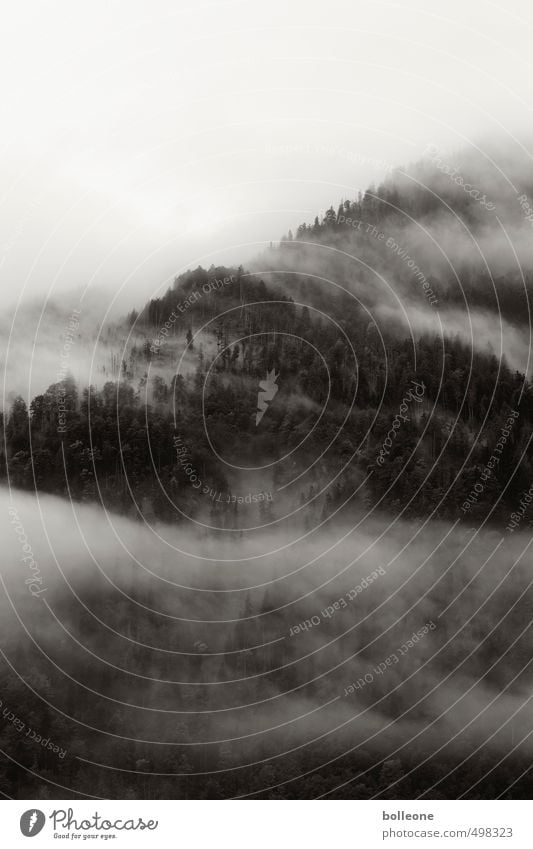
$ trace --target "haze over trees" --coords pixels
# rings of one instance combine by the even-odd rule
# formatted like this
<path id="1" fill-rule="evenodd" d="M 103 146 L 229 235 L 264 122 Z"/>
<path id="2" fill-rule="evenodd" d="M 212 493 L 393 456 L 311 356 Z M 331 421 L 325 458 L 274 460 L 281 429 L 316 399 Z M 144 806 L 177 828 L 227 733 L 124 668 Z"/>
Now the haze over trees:
<path id="1" fill-rule="evenodd" d="M 529 744 L 513 752 L 515 738 L 529 740 L 531 719 L 522 693 L 530 691 L 530 571 L 521 549 L 533 517 L 525 508 L 518 530 L 495 553 L 490 534 L 501 537 L 533 480 L 533 397 L 526 331 L 533 270 L 523 221 L 507 188 L 490 178 L 486 191 L 523 248 L 521 269 L 512 266 L 490 212 L 441 172 L 420 164 L 298 226 L 248 266 L 197 268 L 180 275 L 162 296 L 133 306 L 123 321 L 102 327 L 94 384 L 69 376 L 28 399 L 16 394 L 2 416 L 1 478 L 16 494 L 33 547 L 47 553 L 39 562 L 49 593 L 37 613 L 16 570 L 21 555 L 12 539 L 6 582 L 23 616 L 6 604 L 0 618 L 7 660 L 27 669 L 25 680 L 11 676 L 1 695 L 6 705 L 28 704 L 24 720 L 67 747 L 60 791 L 69 798 L 87 793 L 120 798 L 142 794 L 146 798 L 226 798 L 250 794 L 263 798 L 407 798 L 426 791 L 430 798 L 528 797 Z M 6 773 L 23 798 L 56 796 L 57 763 L 47 751 L 40 758 L 12 724 L 0 726 L 0 745 L 14 755 Z M 433 620 L 435 626 L 384 675 L 375 671 L 413 633 Z M 332 607 L 352 587 L 381 566 L 382 571 L 351 605 Z M 30 619 L 52 661 L 43 673 L 39 646 L 21 640 Z M 258 392 L 268 374 L 278 386 L 257 423 Z M 40 511 L 60 557 L 48 555 Z M 487 176 L 473 161 L 470 182 L 484 184 Z M 342 691 L 361 679 L 366 682 L 348 699 Z M 38 762 L 37 775 L 19 768 L 31 758 Z M 312 620 L 312 626 L 292 635 L 290 629 Z M 72 717 L 84 726 L 76 737 Z"/>

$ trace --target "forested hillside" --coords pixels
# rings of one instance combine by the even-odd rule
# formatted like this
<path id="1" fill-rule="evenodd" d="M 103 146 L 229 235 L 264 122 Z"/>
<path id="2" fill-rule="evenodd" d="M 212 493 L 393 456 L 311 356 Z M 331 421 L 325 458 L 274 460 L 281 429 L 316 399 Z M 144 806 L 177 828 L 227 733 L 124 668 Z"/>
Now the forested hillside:
<path id="1" fill-rule="evenodd" d="M 227 467 L 211 449 L 209 441 L 230 459 L 238 457 L 250 466 L 271 463 L 297 446 L 290 469 L 277 463 L 274 476 L 264 475 L 256 489 L 274 492 L 303 470 L 302 477 L 283 492 L 283 502 L 303 503 L 314 497 L 328 478 L 336 481 L 314 501 L 313 520 L 340 508 L 361 511 L 375 504 L 396 511 L 401 504 L 408 517 L 434 515 L 454 519 L 458 508 L 473 487 L 499 439 L 511 410 L 520 412 L 498 466 L 468 514 L 482 519 L 490 508 L 492 522 L 503 521 L 533 477 L 529 440 L 533 415 L 532 390 L 523 377 L 487 353 L 473 352 L 457 338 L 402 338 L 393 328 L 383 334 L 349 298 L 327 317 L 311 308 L 296 306 L 291 298 L 241 269 L 196 270 L 177 280 L 174 289 L 133 318 L 148 338 L 143 347 L 126 347 L 120 380 L 107 382 L 101 390 L 76 386 L 72 380 L 53 385 L 28 408 L 19 397 L 5 418 L 7 464 L 12 485 L 87 500 L 102 500 L 109 508 L 132 515 L 141 507 L 161 519 L 180 522 L 183 511 L 193 515 L 205 508 L 205 499 L 195 491 L 178 460 L 173 440 L 178 432 L 188 449 L 192 465 L 217 492 L 248 491 L 245 471 L 229 477 Z M 160 347 L 152 343 L 173 308 L 210 281 L 233 276 L 235 282 L 198 300 L 175 321 Z M 278 375 L 279 391 L 259 429 L 254 425 L 258 383 L 272 368 Z M 412 380 L 425 387 L 418 401 L 410 404 L 384 463 L 375 462 Z M 216 525 L 231 526 L 242 519 L 238 503 L 226 505 L 222 500 L 209 505 Z M 59 412 L 58 397 L 62 399 L 67 414 Z M 276 513 L 276 498 L 267 508 Z M 309 470 L 309 461 L 323 454 Z"/>
<path id="2" fill-rule="evenodd" d="M 533 388 L 530 381 L 527 329 L 531 275 L 506 259 L 491 211 L 445 182 L 440 189 L 445 204 L 416 182 L 417 169 L 326 212 L 269 247 L 249 266 L 197 268 L 178 276 L 169 290 L 99 330 L 90 387 L 68 375 L 32 398 L 15 397 L 2 418 L 1 476 L 15 490 L 47 494 L 36 508 L 22 492 L 17 497 L 47 583 L 45 605 L 28 609 L 41 642 L 24 650 L 26 680 L 12 678 L 2 697 L 10 706 L 27 701 L 26 719 L 64 745 L 63 793 L 128 797 L 133 775 L 147 798 L 290 797 L 412 798 L 415 791 L 435 798 L 527 796 L 528 746 L 514 752 L 515 737 L 531 735 L 529 715 L 517 697 L 531 689 L 527 627 L 531 606 L 524 534 L 533 524 L 526 495 L 533 480 Z M 3 744 L 16 754 L 7 774 L 29 796 L 56 772 L 47 751 L 41 757 L 38 782 L 16 765 L 27 760 L 28 743 L 13 723 L 0 728 Z M 17 659 L 21 624 L 8 606 L 2 620 L 7 655 Z M 22 610 L 33 603 L 15 570 L 8 580 Z M 36 654 L 47 642 L 59 663 L 42 676 Z M 497 198 L 509 226 L 522 229 L 503 190 Z M 83 745 L 78 745 L 69 725 L 71 716 L 84 724 Z M 63 556 L 60 580 L 56 555 L 48 554 L 49 533 Z M 404 641 L 423 630 L 407 654 Z"/>

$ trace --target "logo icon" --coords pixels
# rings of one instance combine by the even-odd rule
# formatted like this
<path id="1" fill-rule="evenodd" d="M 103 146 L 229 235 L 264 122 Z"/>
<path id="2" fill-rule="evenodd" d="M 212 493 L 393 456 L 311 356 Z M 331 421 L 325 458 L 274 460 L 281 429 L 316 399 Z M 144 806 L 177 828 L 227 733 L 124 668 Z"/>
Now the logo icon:
<path id="1" fill-rule="evenodd" d="M 43 812 L 37 809 L 31 809 L 22 814 L 20 821 L 20 828 L 23 835 L 27 837 L 33 837 L 40 833 L 44 826 L 46 821 L 46 818 Z"/>
<path id="2" fill-rule="evenodd" d="M 258 394 L 257 410 L 256 415 L 256 425 L 257 427 L 268 408 L 269 403 L 273 400 L 278 391 L 279 387 L 277 386 L 276 381 L 279 376 L 279 372 L 276 376 L 275 369 L 272 369 L 267 375 L 266 380 L 260 381 L 260 386 L 261 390 Z"/>

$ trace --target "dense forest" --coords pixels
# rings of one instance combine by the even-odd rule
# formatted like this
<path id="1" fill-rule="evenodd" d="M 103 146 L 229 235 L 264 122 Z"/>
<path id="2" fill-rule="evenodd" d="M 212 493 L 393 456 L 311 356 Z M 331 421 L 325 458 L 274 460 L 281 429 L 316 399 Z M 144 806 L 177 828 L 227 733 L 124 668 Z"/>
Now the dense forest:
<path id="1" fill-rule="evenodd" d="M 498 354 L 496 334 L 470 341 L 449 317 L 466 306 L 485 324 L 500 317 L 518 330 L 527 322 L 532 276 L 504 266 L 500 250 L 484 264 L 462 250 L 456 263 L 430 249 L 416 229 L 469 225 L 469 234 L 486 239 L 485 213 L 473 199 L 443 183 L 439 203 L 434 192 L 400 175 L 300 226 L 247 267 L 202 266 L 178 276 L 168 290 L 102 331 L 106 362 L 90 387 L 68 376 L 28 399 L 14 397 L 2 420 L 1 478 L 16 490 L 60 497 L 95 522 L 94 539 L 105 539 L 102 505 L 115 521 L 174 537 L 186 550 L 192 523 L 202 544 L 217 544 L 213 582 L 218 589 L 197 593 L 172 581 L 176 563 L 149 564 L 166 583 L 163 592 L 151 572 L 133 571 L 120 552 L 106 554 L 107 575 L 94 571 L 84 553 L 83 568 L 73 579 L 76 601 L 51 589 L 46 601 L 62 629 L 61 639 L 50 637 L 42 606 L 33 623 L 59 664 L 41 672 L 41 647 L 25 642 L 25 681 L 11 674 L 1 695 L 5 705 L 25 703 L 25 724 L 46 728 L 50 738 L 68 742 L 60 796 L 94 793 L 116 798 L 410 798 L 427 790 L 429 798 L 527 798 L 528 749 L 512 751 L 516 726 L 488 713 L 477 722 L 477 703 L 505 697 L 506 687 L 530 688 L 529 647 L 523 624 L 531 621 L 529 575 L 522 562 L 506 584 L 508 564 L 490 556 L 490 532 L 502 537 L 533 481 L 533 387 L 528 373 Z M 277 574 L 242 592 L 238 558 L 233 573 L 221 554 L 248 551 L 246 531 L 266 528 L 265 533 L 310 535 L 358 526 L 342 557 L 336 550 L 319 562 L 308 588 L 287 582 Z M 386 582 L 376 579 L 356 607 L 341 611 L 320 631 L 318 625 L 299 641 L 288 628 L 316 615 L 305 594 L 360 552 L 359 579 L 379 566 L 366 554 L 364 533 L 381 537 L 398 519 L 386 562 L 399 560 Z M 8 786 L 18 786 L 21 797 L 57 797 L 57 759 L 36 751 L 12 722 L 0 727 L 0 744 L 12 757 L 7 769 Z M 452 608 L 397 669 L 380 678 L 369 671 L 442 609 Z M 2 620 L 4 658 L 20 656 L 21 622 L 10 609 Z M 404 322 L 397 297 L 426 317 L 438 314 L 442 332 Z M 373 638 L 371 616 L 394 592 L 400 593 L 396 621 L 390 604 L 379 615 L 383 632 Z M 268 376 L 277 382 L 258 425 L 258 396 Z M 350 681 L 371 676 L 353 702 L 340 697 Z M 239 597 L 232 608 L 224 587 L 237 574 Z M 410 679 L 422 662 L 439 658 L 427 674 Z M 464 551 L 472 526 L 484 529 L 472 547 Z M 533 527 L 533 512 L 520 514 L 520 531 Z M 525 709 L 518 711 L 516 725 L 530 731 Z M 72 733 L 72 716 L 84 727 L 79 742 Z M 471 624 L 455 601 L 477 613 Z M 465 702 L 453 712 L 454 697 L 465 690 Z M 483 747 L 483 739 L 493 729 L 495 745 Z M 324 608 L 336 597 L 330 582 Z M 519 534 L 505 536 L 512 552 Z M 271 723 L 272 737 L 256 730 Z M 224 549 L 229 536 L 241 547 Z M 473 718 L 464 728 L 461 710 Z"/>
<path id="2" fill-rule="evenodd" d="M 458 338 L 401 338 L 391 330 L 382 334 L 348 298 L 328 320 L 312 308 L 297 306 L 291 298 L 238 268 L 189 271 L 165 296 L 128 318 L 147 335 L 144 346 L 136 342 L 124 348 L 120 378 L 101 387 L 77 387 L 71 378 L 55 384 L 28 405 L 19 396 L 6 413 L 4 425 L 7 455 L 2 457 L 2 475 L 8 471 L 12 485 L 84 500 L 100 500 L 109 508 L 132 516 L 139 509 L 162 520 L 178 522 L 202 509 L 205 499 L 193 489 L 176 454 L 173 438 L 179 433 L 201 478 L 220 493 L 233 491 L 237 483 L 227 479 L 227 467 L 211 449 L 218 447 L 228 459 L 240 457 L 244 464 L 266 458 L 272 463 L 290 451 L 301 479 L 284 490 L 284 499 L 297 503 L 311 499 L 331 477 L 336 482 L 315 500 L 313 517 L 338 509 L 361 511 L 376 505 L 385 510 L 405 509 L 406 517 L 458 518 L 461 505 L 481 475 L 512 409 L 519 413 L 498 464 L 476 502 L 469 509 L 469 517 L 503 524 L 533 477 L 530 437 L 533 414 L 533 394 L 528 380 L 488 353 L 472 351 Z M 384 464 L 375 462 L 412 380 L 424 387 L 423 397 L 404 416 Z M 198 299 L 172 325 L 163 345 L 152 344 L 173 309 L 207 284 L 231 276 L 235 282 Z M 258 430 L 254 424 L 258 384 L 272 368 L 279 376 L 280 391 Z M 239 504 L 216 502 L 211 507 L 215 526 L 240 522 Z M 295 473 L 277 463 L 274 479 L 264 479 L 259 489 L 275 492 Z M 246 475 L 242 472 L 237 487 L 246 490 Z M 319 463 L 309 465 L 325 449 Z"/>

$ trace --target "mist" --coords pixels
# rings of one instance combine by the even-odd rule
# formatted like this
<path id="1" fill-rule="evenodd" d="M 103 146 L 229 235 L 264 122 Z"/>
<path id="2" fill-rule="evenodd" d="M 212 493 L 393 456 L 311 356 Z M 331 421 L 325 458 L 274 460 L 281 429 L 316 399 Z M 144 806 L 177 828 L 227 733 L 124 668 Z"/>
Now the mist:
<path id="1" fill-rule="evenodd" d="M 531 693 L 533 409 L 531 342 L 533 187 L 529 57 L 533 18 L 529 9 L 451 0 L 444 9 L 411 1 L 358 4 L 228 0 L 95 3 L 86 8 L 54 0 L 5 9 L 0 64 L 5 91 L 0 149 L 0 372 L 0 511 L 2 530 L 0 614 L 0 749 L 5 757 L 0 792 L 16 799 L 528 799 L 532 745 Z"/>
<path id="2" fill-rule="evenodd" d="M 336 201 L 351 206 L 340 214 L 335 203 L 320 221 L 323 227 L 330 211 L 335 221 L 328 231 L 316 231 L 307 218 L 308 228 L 276 249 L 262 252 L 250 265 L 251 270 L 299 301 L 312 304 L 327 315 L 332 304 L 357 311 L 381 334 L 419 338 L 424 335 L 459 338 L 475 351 L 493 355 L 524 374 L 530 375 L 530 323 L 533 261 L 531 231 L 533 216 L 527 214 L 529 201 L 533 196 L 530 155 L 501 139 L 485 143 L 481 152 L 466 147 L 445 151 L 431 144 L 417 164 L 393 169 L 376 188 L 373 184 L 359 199 L 359 210 L 353 205 L 354 195 L 339 196 Z M 475 196 L 471 195 L 448 174 L 456 174 Z M 381 223 L 376 224 L 378 209 Z"/>
<path id="3" fill-rule="evenodd" d="M 54 729 L 62 715 L 60 744 L 68 749 L 67 763 L 85 765 L 70 787 L 77 794 L 91 793 L 95 774 L 105 796 L 122 770 L 133 770 L 156 793 L 163 772 L 181 786 L 184 774 L 222 771 L 231 786 L 252 766 L 257 774 L 245 795 L 268 790 L 266 765 L 284 765 L 301 781 L 303 762 L 314 771 L 316 751 L 332 759 L 359 753 L 372 757 L 372 766 L 352 778 L 371 790 L 379 764 L 395 761 L 390 789 L 423 760 L 447 763 L 459 784 L 463 759 L 482 757 L 486 767 L 509 755 L 521 740 L 523 756 L 530 756 L 529 663 L 526 659 L 530 638 L 525 612 L 530 605 L 529 537 L 467 532 L 443 523 L 424 525 L 377 517 L 364 519 L 353 528 L 333 527 L 309 536 L 270 528 L 243 541 L 236 534 L 222 541 L 213 535 L 158 523 L 151 527 L 86 506 L 47 496 L 37 498 L 3 489 L 1 494 L 5 547 L 1 620 L 4 664 L 20 672 L 21 691 L 45 700 L 41 720 Z M 87 740 L 96 734 L 91 760 L 101 767 L 87 767 Z M 20 544 L 20 526 L 31 549 L 30 560 Z M 38 563 L 39 583 L 27 583 L 37 569 L 28 562 Z M 406 641 L 426 626 L 431 626 L 409 646 Z M 335 792 L 335 779 L 324 784 L 324 792 Z M 386 794 L 388 783 L 375 791 Z"/>

